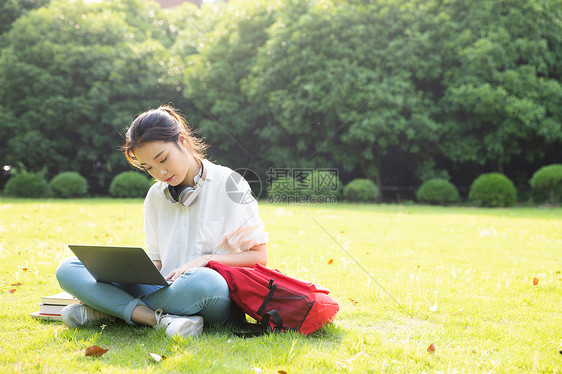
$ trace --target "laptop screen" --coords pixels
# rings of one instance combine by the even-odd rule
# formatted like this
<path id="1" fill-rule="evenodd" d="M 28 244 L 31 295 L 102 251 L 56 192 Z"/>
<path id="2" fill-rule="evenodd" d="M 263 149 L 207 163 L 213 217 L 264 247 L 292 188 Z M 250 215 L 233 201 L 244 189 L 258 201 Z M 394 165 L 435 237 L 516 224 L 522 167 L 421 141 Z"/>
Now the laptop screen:
<path id="1" fill-rule="evenodd" d="M 109 246 L 89 245 L 69 244 L 68 246 L 97 281 L 109 283 L 142 284 L 169 286 L 169 284 L 158 270 L 145 251 L 141 247 Z"/>

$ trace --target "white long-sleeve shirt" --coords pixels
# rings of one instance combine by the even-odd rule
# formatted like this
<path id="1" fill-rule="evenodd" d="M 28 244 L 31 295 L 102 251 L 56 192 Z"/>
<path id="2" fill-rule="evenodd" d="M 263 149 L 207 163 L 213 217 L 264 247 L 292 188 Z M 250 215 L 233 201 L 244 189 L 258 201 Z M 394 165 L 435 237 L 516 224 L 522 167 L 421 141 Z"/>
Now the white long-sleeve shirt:
<path id="1" fill-rule="evenodd" d="M 251 192 L 249 184 L 238 176 L 233 175 L 234 171 L 229 168 L 214 164 L 207 160 L 203 160 L 206 171 L 206 179 L 195 204 L 190 207 L 168 201 L 163 192 L 169 185 L 164 182 L 157 182 L 150 189 L 144 202 L 145 232 L 147 251 L 150 258 L 162 262 L 161 273 L 165 276 L 178 267 L 199 256 L 206 254 L 225 254 L 243 251 L 268 241 L 268 234 L 264 232 L 264 224 L 258 213 L 258 205 L 256 199 L 240 199 L 244 194 L 247 198 Z"/>

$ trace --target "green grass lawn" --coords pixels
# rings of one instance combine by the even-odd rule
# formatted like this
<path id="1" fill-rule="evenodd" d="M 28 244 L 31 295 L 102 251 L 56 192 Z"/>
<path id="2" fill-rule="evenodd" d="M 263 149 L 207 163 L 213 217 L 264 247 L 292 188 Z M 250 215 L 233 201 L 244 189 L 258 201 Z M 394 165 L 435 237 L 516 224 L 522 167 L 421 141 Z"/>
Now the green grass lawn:
<path id="1" fill-rule="evenodd" d="M 308 337 L 288 333 L 243 340 L 234 336 L 224 327 L 207 328 L 201 337 L 186 339 L 168 339 L 162 331 L 116 323 L 82 329 L 68 329 L 62 323 L 37 321 L 28 316 L 37 309 L 42 295 L 60 292 L 54 273 L 59 261 L 71 254 L 66 243 L 144 245 L 142 200 L 0 200 L 0 372 L 238 372 L 243 373 L 352 372 L 437 372 L 562 373 L 562 268 L 562 208 L 485 209 L 387 205 L 276 205 L 261 203 L 261 214 L 270 235 L 269 266 L 295 277 L 313 281 L 330 289 L 341 308 L 333 324 Z M 94 344 L 110 350 L 100 358 L 84 357 L 85 348 Z M 167 360 L 157 364 L 148 356 L 149 352 L 167 356 Z M 433 354 L 426 352 L 431 343 L 436 347 Z M 379 285 L 399 302 L 400 307 Z"/>

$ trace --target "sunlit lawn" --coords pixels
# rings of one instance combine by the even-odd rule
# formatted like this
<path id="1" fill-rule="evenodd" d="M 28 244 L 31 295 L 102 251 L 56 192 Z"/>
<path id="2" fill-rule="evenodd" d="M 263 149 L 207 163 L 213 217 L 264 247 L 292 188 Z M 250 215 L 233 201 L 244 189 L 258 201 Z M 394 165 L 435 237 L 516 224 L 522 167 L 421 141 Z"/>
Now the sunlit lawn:
<path id="1" fill-rule="evenodd" d="M 143 245 L 142 200 L 0 200 L 0 372 L 137 372 L 239 372 L 243 373 L 312 372 L 562 372 L 562 251 L 562 208 L 533 208 L 487 209 L 383 205 L 273 205 L 263 202 L 260 209 L 270 235 L 269 266 L 296 277 L 313 281 L 330 289 L 342 308 L 332 325 L 309 337 L 291 333 L 244 340 L 235 337 L 224 327 L 207 329 L 201 337 L 184 340 L 167 338 L 162 331 L 113 323 L 103 328 L 69 329 L 57 322 L 40 322 L 28 316 L 37 309 L 42 295 L 60 292 L 54 274 L 58 261 L 70 255 L 66 243 Z M 94 343 L 110 351 L 98 359 L 84 356 L 84 350 Z M 150 359 L 149 352 L 167 356 L 167 360 L 157 363 Z M 436 347 L 433 355 L 426 350 L 432 343 Z"/>

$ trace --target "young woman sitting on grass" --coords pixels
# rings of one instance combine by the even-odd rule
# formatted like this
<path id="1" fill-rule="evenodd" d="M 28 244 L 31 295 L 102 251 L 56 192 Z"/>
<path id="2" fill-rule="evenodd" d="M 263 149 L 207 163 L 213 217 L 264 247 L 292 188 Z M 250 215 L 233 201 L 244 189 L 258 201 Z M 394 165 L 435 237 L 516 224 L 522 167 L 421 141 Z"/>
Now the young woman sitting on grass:
<path id="1" fill-rule="evenodd" d="M 138 116 L 127 131 L 123 151 L 130 165 L 147 172 L 158 181 L 150 189 L 144 202 L 145 235 L 148 255 L 167 280 L 174 281 L 169 287 L 142 285 L 109 284 L 97 282 L 77 258 L 69 258 L 59 265 L 56 275 L 61 287 L 84 303 L 69 305 L 62 310 L 62 320 L 67 326 L 78 327 L 95 322 L 119 318 L 130 324 L 141 324 L 165 329 L 166 335 L 195 336 L 200 334 L 204 323 L 224 323 L 228 317 L 231 304 L 227 282 L 216 272 L 204 266 L 211 259 L 228 265 L 252 267 L 257 263 L 265 265 L 267 261 L 267 234 L 263 231 L 265 223 L 259 218 L 257 201 L 240 203 L 232 200 L 227 193 L 226 183 L 233 170 L 217 165 L 205 159 L 204 152 L 206 146 L 191 134 L 184 119 L 172 107 L 162 106 Z M 241 193 L 250 193 L 250 187 L 245 180 L 239 186 L 244 189 Z"/>

